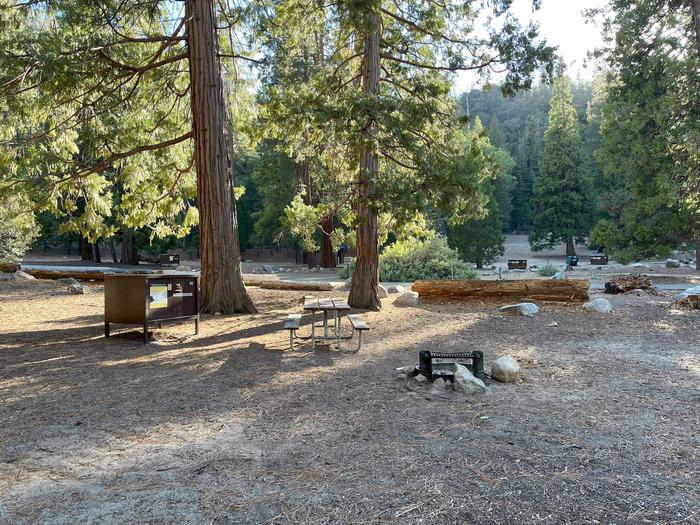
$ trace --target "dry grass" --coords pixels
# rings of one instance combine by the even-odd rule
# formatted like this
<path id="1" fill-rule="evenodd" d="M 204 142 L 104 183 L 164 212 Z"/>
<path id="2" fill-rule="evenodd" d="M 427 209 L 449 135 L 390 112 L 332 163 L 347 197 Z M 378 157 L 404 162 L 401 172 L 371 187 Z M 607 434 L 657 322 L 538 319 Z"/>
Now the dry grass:
<path id="1" fill-rule="evenodd" d="M 615 314 L 607 316 L 586 312 L 576 306 L 546 305 L 535 319 L 501 317 L 493 304 L 433 304 L 414 309 L 396 309 L 387 302 L 383 312 L 364 314 L 372 328 L 361 353 L 349 356 L 325 349 L 289 351 L 281 325 L 286 312 L 299 311 L 300 292 L 251 290 L 262 313 L 254 316 L 205 317 L 200 337 L 192 337 L 190 324 L 156 331 L 156 344 L 142 346 L 139 334 L 126 328 L 107 341 L 102 336 L 102 287 L 93 285 L 86 296 L 71 296 L 52 283 L 6 283 L 0 292 L 0 523 L 73 523 L 80 522 L 281 524 L 478 523 L 696 523 L 700 521 L 699 456 L 700 317 L 697 312 L 669 307 L 669 297 L 614 296 Z M 427 386 L 412 393 L 392 369 L 415 362 L 419 348 L 447 350 L 481 349 L 488 363 L 503 353 L 517 357 L 524 371 L 517 385 L 491 384 L 489 394 L 478 399 L 433 394 Z"/>

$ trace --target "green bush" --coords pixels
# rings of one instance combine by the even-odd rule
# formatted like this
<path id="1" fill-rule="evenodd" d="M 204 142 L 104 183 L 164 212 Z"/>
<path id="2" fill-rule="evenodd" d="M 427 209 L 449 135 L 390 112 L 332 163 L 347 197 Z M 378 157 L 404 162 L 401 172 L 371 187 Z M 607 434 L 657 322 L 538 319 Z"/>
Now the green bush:
<path id="1" fill-rule="evenodd" d="M 419 279 L 441 280 L 446 279 L 477 279 L 477 273 L 474 266 L 461 260 L 458 250 L 449 247 L 447 240 L 444 236 L 436 236 L 426 240 L 411 239 L 399 241 L 385 248 L 381 256 L 380 273 L 380 281 L 413 281 Z"/>
<path id="2" fill-rule="evenodd" d="M 338 277 L 342 279 L 349 279 L 351 276 L 355 266 L 355 258 L 351 258 L 350 262 L 348 265 L 338 268 L 337 273 Z"/>
<path id="3" fill-rule="evenodd" d="M 38 227 L 33 213 L 28 213 L 26 209 L 30 206 L 21 199 L 7 199 L 3 198 L 0 202 L 0 263 L 18 263 L 31 246 L 38 234 Z"/>
<path id="4" fill-rule="evenodd" d="M 542 276 L 543 277 L 551 277 L 555 275 L 558 271 L 558 269 L 553 265 L 548 263 L 537 270 L 538 275 Z"/>

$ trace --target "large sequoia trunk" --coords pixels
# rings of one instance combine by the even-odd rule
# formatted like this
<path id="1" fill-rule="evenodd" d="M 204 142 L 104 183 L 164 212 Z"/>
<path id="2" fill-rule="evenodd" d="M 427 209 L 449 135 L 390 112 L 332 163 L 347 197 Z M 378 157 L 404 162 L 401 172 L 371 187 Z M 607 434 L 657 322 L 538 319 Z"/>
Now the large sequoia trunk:
<path id="1" fill-rule="evenodd" d="M 304 201 L 307 206 L 312 206 L 313 204 L 311 189 L 311 184 L 310 163 L 309 159 L 304 159 L 299 165 L 301 183 L 305 190 Z M 305 261 L 309 269 L 316 268 L 316 251 L 305 251 Z"/>
<path id="2" fill-rule="evenodd" d="M 138 265 L 139 261 L 135 235 L 133 229 L 126 228 L 122 231 L 121 254 L 121 264 Z"/>
<path id="3" fill-rule="evenodd" d="M 334 218 L 330 215 L 321 224 L 322 231 L 321 252 L 321 266 L 324 268 L 335 268 L 337 265 L 337 260 L 336 253 L 333 248 L 331 237 L 334 227 Z"/>
<path id="4" fill-rule="evenodd" d="M 189 57 L 190 91 L 194 147 L 194 158 L 197 175 L 198 204 L 200 228 L 201 281 L 200 304 L 202 312 L 214 313 L 255 312 L 255 308 L 243 284 L 240 266 L 240 250 L 235 200 L 233 195 L 232 140 L 227 131 L 226 118 L 216 25 L 215 5 L 214 0 L 186 0 L 186 22 Z"/>
<path id="5" fill-rule="evenodd" d="M 379 276 L 378 228 L 376 211 L 373 206 L 373 181 L 378 171 L 378 160 L 374 148 L 377 132 L 377 123 L 371 116 L 365 124 L 360 151 L 360 162 L 358 178 L 358 194 L 355 207 L 357 223 L 356 244 L 357 253 L 355 269 L 353 273 L 348 301 L 353 308 L 380 310 L 381 304 L 378 293 Z M 368 16 L 368 27 L 364 42 L 362 81 L 363 92 L 371 96 L 378 97 L 380 86 L 380 48 L 381 40 L 379 15 L 374 12 Z"/>
<path id="6" fill-rule="evenodd" d="M 81 236 L 79 242 L 79 247 L 81 256 L 81 260 L 86 261 L 94 261 L 94 256 L 93 249 L 92 245 L 86 237 Z"/>
<path id="7" fill-rule="evenodd" d="M 566 255 L 569 256 L 576 256 L 575 244 L 573 238 L 568 238 L 566 242 Z"/>

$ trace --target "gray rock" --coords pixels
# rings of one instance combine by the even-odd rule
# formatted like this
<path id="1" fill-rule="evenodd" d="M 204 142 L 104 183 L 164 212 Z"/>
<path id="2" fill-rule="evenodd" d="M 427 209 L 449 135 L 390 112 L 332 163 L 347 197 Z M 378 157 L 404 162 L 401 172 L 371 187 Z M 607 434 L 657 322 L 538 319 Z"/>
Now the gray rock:
<path id="1" fill-rule="evenodd" d="M 275 273 L 277 272 L 277 268 L 273 266 L 267 265 L 263 265 L 262 268 L 263 271 L 267 273 Z"/>
<path id="2" fill-rule="evenodd" d="M 14 274 L 16 280 L 35 280 L 37 279 L 33 276 L 21 270 L 17 270 Z"/>
<path id="3" fill-rule="evenodd" d="M 465 366 L 458 364 L 453 364 L 454 376 L 453 389 L 458 392 L 468 395 L 474 395 L 486 393 L 486 387 L 482 380 L 476 378 Z"/>
<path id="4" fill-rule="evenodd" d="M 666 260 L 666 268 L 680 268 L 681 264 L 681 261 L 674 259 L 670 258 Z"/>
<path id="5" fill-rule="evenodd" d="M 16 277 L 14 273 L 0 273 L 0 282 L 4 282 L 16 280 Z"/>
<path id="6" fill-rule="evenodd" d="M 612 304 L 606 299 L 602 298 L 598 298 L 583 305 L 583 308 L 587 310 L 605 314 L 612 313 L 614 310 Z"/>
<path id="7" fill-rule="evenodd" d="M 58 278 L 60 279 L 56 279 L 56 283 L 59 284 L 68 286 L 73 285 L 80 285 L 79 281 L 73 278 Z"/>
<path id="8" fill-rule="evenodd" d="M 394 285 L 387 287 L 387 292 L 390 294 L 402 294 L 406 291 L 404 287 L 400 285 Z"/>
<path id="9" fill-rule="evenodd" d="M 421 375 L 417 375 L 415 378 L 415 381 L 419 383 L 423 383 L 427 381 L 427 379 L 425 376 Z"/>
<path id="10" fill-rule="evenodd" d="M 443 392 L 451 386 L 449 382 L 441 378 L 437 378 L 433 383 L 432 386 L 432 390 L 435 392 L 439 393 Z"/>
<path id="11" fill-rule="evenodd" d="M 539 308 L 536 304 L 532 303 L 520 303 L 518 304 L 508 305 L 500 308 L 500 311 L 506 314 L 511 315 L 533 317 L 539 312 Z"/>
<path id="12" fill-rule="evenodd" d="M 177 272 L 178 271 L 186 272 L 190 272 L 193 270 L 192 267 L 191 267 L 187 265 L 180 265 L 175 268 Z"/>
<path id="13" fill-rule="evenodd" d="M 378 287 L 378 295 L 380 299 L 388 298 L 389 295 L 387 290 L 384 286 L 380 285 Z"/>
<path id="14" fill-rule="evenodd" d="M 83 286 L 79 284 L 70 284 L 67 289 L 68 293 L 73 294 L 84 294 L 85 292 Z"/>
<path id="15" fill-rule="evenodd" d="M 419 293 L 410 291 L 402 294 L 397 297 L 393 302 L 394 306 L 401 307 L 415 307 L 420 304 Z"/>
<path id="16" fill-rule="evenodd" d="M 641 289 L 637 288 L 626 293 L 629 295 L 634 295 L 640 297 L 644 295 L 645 291 Z"/>
<path id="17" fill-rule="evenodd" d="M 567 279 L 567 277 L 565 271 L 559 271 L 555 273 L 550 279 L 555 280 L 563 280 Z"/>
<path id="18" fill-rule="evenodd" d="M 687 298 L 691 296 L 696 296 L 700 295 L 700 286 L 694 286 L 696 287 L 691 287 L 678 294 L 674 297 L 673 302 L 677 302 Z"/>
<path id="19" fill-rule="evenodd" d="M 519 364 L 513 357 L 507 356 L 500 357 L 493 363 L 491 371 L 491 376 L 498 381 L 509 383 L 518 381 L 519 375 Z"/>
<path id="20" fill-rule="evenodd" d="M 650 267 L 649 265 L 642 263 L 637 262 L 629 265 L 630 268 L 643 269 L 649 269 Z"/>

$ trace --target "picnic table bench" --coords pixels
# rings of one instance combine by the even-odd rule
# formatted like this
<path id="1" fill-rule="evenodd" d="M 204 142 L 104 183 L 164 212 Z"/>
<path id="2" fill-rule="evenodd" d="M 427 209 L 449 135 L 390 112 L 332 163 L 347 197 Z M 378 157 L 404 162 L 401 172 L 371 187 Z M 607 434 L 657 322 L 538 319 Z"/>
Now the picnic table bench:
<path id="1" fill-rule="evenodd" d="M 326 340 L 335 340 L 339 349 L 342 350 L 341 341 L 352 339 L 356 331 L 358 334 L 358 346 L 353 352 L 360 351 L 362 343 L 362 332 L 370 329 L 368 325 L 359 314 L 350 314 L 346 316 L 352 328 L 352 332 L 346 336 L 342 334 L 342 314 L 349 312 L 351 308 L 344 299 L 333 298 L 329 299 L 318 299 L 307 297 L 304 302 L 303 310 L 312 313 L 311 335 L 307 337 L 297 335 L 301 325 L 302 314 L 289 314 L 284 325 L 284 329 L 289 331 L 290 337 L 290 349 L 294 350 L 294 341 L 298 339 L 303 340 L 311 340 L 313 350 L 317 339 Z M 316 312 L 322 312 L 322 335 L 316 335 Z M 331 313 L 333 322 L 331 328 L 329 320 Z"/>

